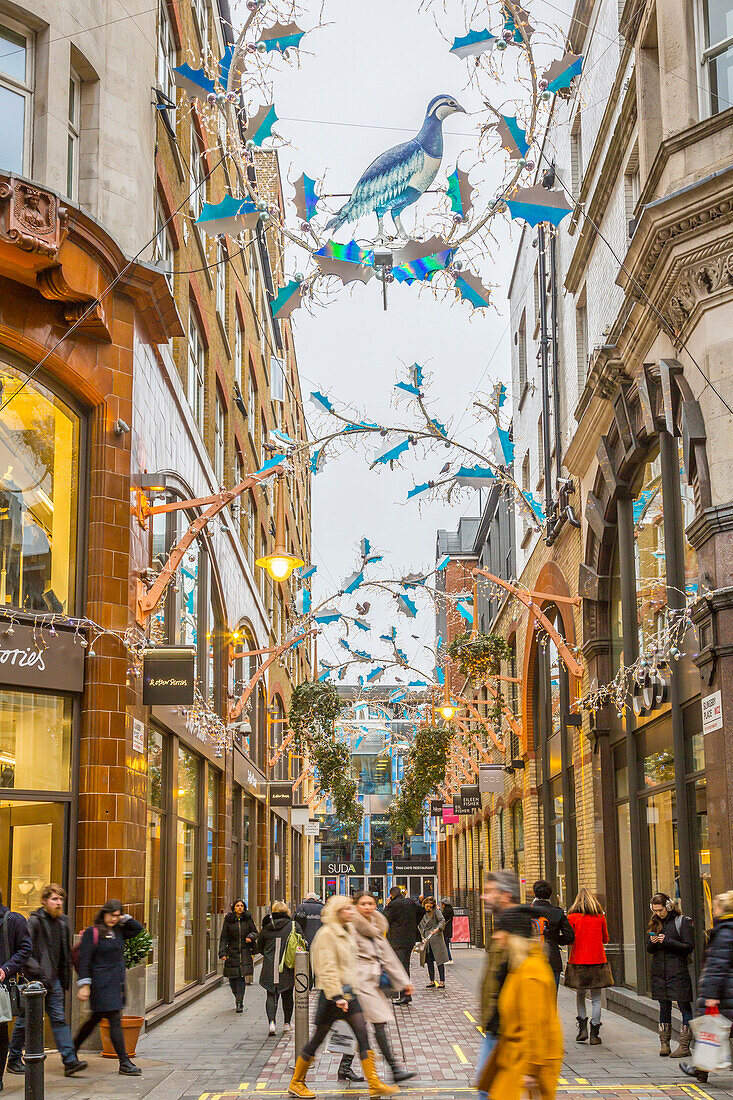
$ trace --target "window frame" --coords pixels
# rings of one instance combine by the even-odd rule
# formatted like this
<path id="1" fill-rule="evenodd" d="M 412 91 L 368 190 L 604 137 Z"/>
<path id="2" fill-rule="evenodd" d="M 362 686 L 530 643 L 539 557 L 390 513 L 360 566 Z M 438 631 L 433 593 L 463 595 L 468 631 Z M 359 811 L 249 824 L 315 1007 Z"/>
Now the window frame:
<path id="1" fill-rule="evenodd" d="M 226 325 L 227 285 L 227 274 L 228 252 L 225 242 L 221 236 L 217 238 L 216 247 L 216 255 L 217 259 L 216 270 L 216 308 L 222 322 Z"/>
<path id="2" fill-rule="evenodd" d="M 33 104 L 35 69 L 35 40 L 32 30 L 3 12 L 0 18 L 0 27 L 23 38 L 25 42 L 25 80 L 21 81 L 0 69 L 0 88 L 23 97 L 24 103 L 22 164 L 19 174 L 26 176 L 31 174 L 33 120 Z M 3 164 L 4 168 L 12 171 L 12 166 Z"/>
<path id="3" fill-rule="evenodd" d="M 177 63 L 177 46 L 172 24 L 168 10 L 166 0 L 159 0 L 159 5 L 156 60 L 156 75 L 157 87 L 175 104 L 177 100 L 175 82 L 173 76 L 173 71 Z"/>
<path id="4" fill-rule="evenodd" d="M 206 53 L 209 45 L 208 8 L 207 0 L 191 0 L 191 7 L 195 25 L 197 30 L 201 46 L 202 55 Z"/>
<path id="5" fill-rule="evenodd" d="M 227 420 L 225 403 L 217 384 L 215 388 L 214 417 L 214 469 L 219 486 L 223 485 L 226 460 L 226 434 Z"/>
<path id="6" fill-rule="evenodd" d="M 80 146 L 82 79 L 72 65 L 69 72 L 69 99 L 67 115 L 67 196 L 73 201 L 78 201 L 79 179 L 79 162 Z"/>
<path id="7" fill-rule="evenodd" d="M 207 184 L 204 160 L 205 152 L 201 138 L 192 119 L 191 126 L 191 139 L 190 162 L 191 186 L 189 201 L 190 209 L 195 219 L 199 217 L 207 198 Z"/>
<path id="8" fill-rule="evenodd" d="M 175 258 L 177 250 L 173 243 L 168 226 L 168 219 L 159 194 L 155 194 L 155 218 L 157 231 L 153 246 L 152 263 L 162 265 L 163 272 L 172 294 L 174 293 L 175 281 Z"/>
<path id="9" fill-rule="evenodd" d="M 733 52 L 733 34 L 713 43 L 709 43 L 709 25 L 707 9 L 707 0 L 700 0 L 699 4 L 695 5 L 695 13 L 698 26 L 698 48 L 700 63 L 704 76 L 702 83 L 704 90 L 704 97 L 701 90 L 701 113 L 707 117 L 711 117 L 728 109 L 733 104 L 727 103 L 721 106 L 719 102 L 719 94 L 713 92 L 713 82 L 711 78 L 711 63 L 715 61 L 729 51 Z M 714 107 L 714 99 L 718 101 L 718 106 Z"/>
<path id="10" fill-rule="evenodd" d="M 187 397 L 199 430 L 203 433 L 204 421 L 206 366 L 206 349 L 200 327 L 194 313 L 193 309 L 189 307 L 189 322 L 187 348 Z"/>

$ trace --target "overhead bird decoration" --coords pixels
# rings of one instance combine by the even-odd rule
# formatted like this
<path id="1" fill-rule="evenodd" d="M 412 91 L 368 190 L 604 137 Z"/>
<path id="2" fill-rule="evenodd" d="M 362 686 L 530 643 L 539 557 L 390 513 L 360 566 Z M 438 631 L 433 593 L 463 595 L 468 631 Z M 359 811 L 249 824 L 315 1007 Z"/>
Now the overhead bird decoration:
<path id="1" fill-rule="evenodd" d="M 471 31 L 462 37 L 456 37 L 449 51 L 459 58 L 465 58 L 473 56 L 478 56 L 490 48 L 497 38 L 486 29 L 479 31 Z"/>
<path id="2" fill-rule="evenodd" d="M 401 221 L 401 214 L 425 193 L 434 180 L 440 167 L 443 153 L 443 139 L 442 126 L 445 119 L 454 113 L 465 111 L 453 96 L 442 94 L 433 98 L 428 105 L 423 125 L 415 137 L 386 151 L 376 158 L 359 179 L 349 199 L 327 224 L 326 228 L 336 230 L 345 223 L 355 221 L 371 213 L 377 215 L 379 240 L 384 238 L 384 216 L 390 212 L 399 237 L 410 239 Z"/>
<path id="3" fill-rule="evenodd" d="M 436 273 L 449 267 L 454 257 L 456 249 L 446 249 L 438 253 L 393 267 L 392 272 L 395 281 L 410 284 L 416 281 L 429 281 Z"/>
<path id="4" fill-rule="evenodd" d="M 536 185 L 528 188 L 518 188 L 511 197 L 506 200 L 512 219 L 523 218 L 532 228 L 545 220 L 556 226 L 574 209 L 573 205 L 567 201 L 563 192 L 550 190 L 540 185 Z"/>
<path id="5" fill-rule="evenodd" d="M 297 280 L 291 280 L 284 286 L 279 289 L 276 297 L 272 300 L 271 304 L 273 319 L 277 320 L 289 318 L 294 309 L 298 308 L 302 303 L 302 283 Z"/>
<path id="6" fill-rule="evenodd" d="M 570 87 L 574 78 L 582 72 L 583 55 L 567 52 L 563 57 L 554 61 L 542 75 L 542 80 L 547 82 L 547 90 L 554 93 Z"/>
<path id="7" fill-rule="evenodd" d="M 369 611 L 371 606 L 369 601 L 366 601 L 362 604 L 356 603 L 356 608 L 358 615 L 362 616 L 366 615 Z"/>
<path id="8" fill-rule="evenodd" d="M 450 201 L 452 212 L 466 220 L 472 208 L 472 195 L 473 189 L 470 184 L 468 174 L 457 167 L 447 178 L 448 185 L 447 194 Z"/>
<path id="9" fill-rule="evenodd" d="M 317 204 L 320 198 L 315 191 L 315 181 L 303 173 L 294 183 L 295 195 L 294 200 L 296 211 L 301 222 L 310 222 L 317 212 Z"/>
<path id="10" fill-rule="evenodd" d="M 455 286 L 459 293 L 461 299 L 470 303 L 474 309 L 485 308 L 490 304 L 490 291 L 484 285 L 480 278 L 471 272 L 454 273 Z"/>
<path id="11" fill-rule="evenodd" d="M 261 52 L 270 52 L 277 51 L 285 55 L 287 50 L 293 48 L 298 48 L 302 38 L 306 32 L 300 29 L 296 23 L 283 24 L 278 22 L 272 26 L 263 30 L 257 45 L 263 43 L 265 48 Z"/>

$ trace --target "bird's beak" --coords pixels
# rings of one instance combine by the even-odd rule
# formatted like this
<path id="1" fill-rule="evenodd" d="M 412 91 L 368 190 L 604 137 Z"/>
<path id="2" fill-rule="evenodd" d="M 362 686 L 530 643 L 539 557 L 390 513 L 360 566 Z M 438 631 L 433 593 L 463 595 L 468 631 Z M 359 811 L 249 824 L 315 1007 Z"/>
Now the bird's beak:
<path id="1" fill-rule="evenodd" d="M 455 106 L 454 111 L 458 113 L 462 113 L 466 114 L 467 112 L 466 111 L 460 104 L 456 103 Z"/>

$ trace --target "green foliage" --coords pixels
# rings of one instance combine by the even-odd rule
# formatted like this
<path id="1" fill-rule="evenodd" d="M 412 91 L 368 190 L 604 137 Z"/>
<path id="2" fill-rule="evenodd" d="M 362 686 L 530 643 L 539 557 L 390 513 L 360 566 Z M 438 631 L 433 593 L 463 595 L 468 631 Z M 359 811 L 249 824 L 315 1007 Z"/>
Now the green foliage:
<path id="1" fill-rule="evenodd" d="M 495 633 L 486 634 L 479 633 L 472 637 L 469 631 L 453 639 L 448 648 L 449 657 L 457 662 L 461 673 L 475 684 L 481 684 L 487 677 L 498 675 L 501 669 L 501 661 L 510 659 L 511 650 L 505 638 Z"/>
<path id="2" fill-rule="evenodd" d="M 307 752 L 317 772 L 320 789 L 331 794 L 335 815 L 344 827 L 349 839 L 356 839 L 364 811 L 357 800 L 357 783 L 351 772 L 351 754 L 348 745 L 335 737 L 334 722 L 345 705 L 332 685 L 318 681 L 306 681 L 296 686 L 291 697 L 288 719 L 296 746 Z"/>
<path id="3" fill-rule="evenodd" d="M 421 831 L 424 805 L 426 799 L 445 782 L 448 749 L 452 734 L 449 726 L 426 726 L 418 728 L 405 762 L 404 773 L 397 799 L 390 805 L 390 824 L 394 836 Z"/>
<path id="4" fill-rule="evenodd" d="M 153 947 L 153 938 L 147 930 L 143 929 L 142 931 L 125 941 L 124 950 L 125 965 L 126 969 L 131 969 L 135 966 L 144 961 L 150 953 Z"/>

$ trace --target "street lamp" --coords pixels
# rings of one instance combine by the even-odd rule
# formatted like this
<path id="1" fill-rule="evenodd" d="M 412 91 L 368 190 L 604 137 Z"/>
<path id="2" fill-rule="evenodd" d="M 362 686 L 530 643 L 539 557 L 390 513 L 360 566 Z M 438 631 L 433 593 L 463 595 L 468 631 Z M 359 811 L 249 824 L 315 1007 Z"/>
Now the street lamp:
<path id="1" fill-rule="evenodd" d="M 446 682 L 444 693 L 444 700 L 442 704 L 438 709 L 440 714 L 445 721 L 449 721 L 456 715 L 457 707 L 452 702 L 450 698 L 447 684 Z"/>
<path id="2" fill-rule="evenodd" d="M 288 553 L 285 543 L 285 519 L 283 490 L 281 484 L 282 475 L 278 474 L 276 489 L 276 524 L 275 547 L 272 553 L 256 560 L 256 565 L 265 568 L 272 579 L 281 582 L 287 580 L 295 569 L 303 566 L 305 561 Z"/>

